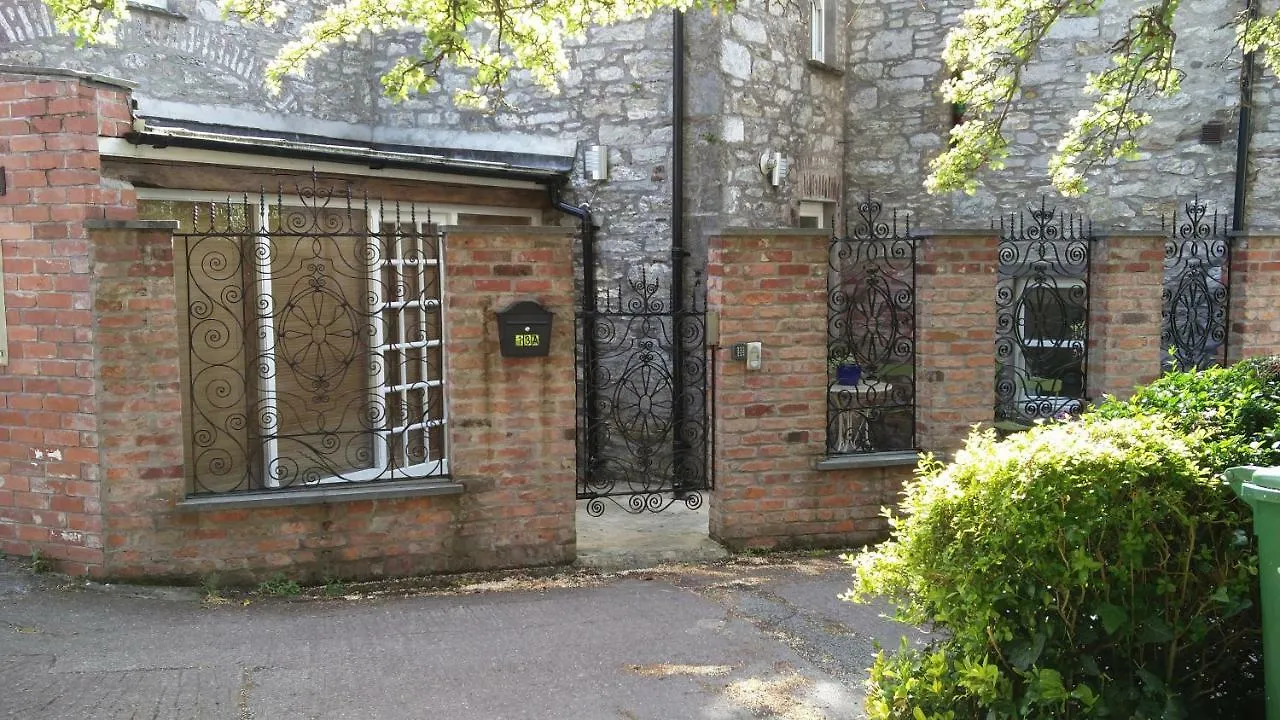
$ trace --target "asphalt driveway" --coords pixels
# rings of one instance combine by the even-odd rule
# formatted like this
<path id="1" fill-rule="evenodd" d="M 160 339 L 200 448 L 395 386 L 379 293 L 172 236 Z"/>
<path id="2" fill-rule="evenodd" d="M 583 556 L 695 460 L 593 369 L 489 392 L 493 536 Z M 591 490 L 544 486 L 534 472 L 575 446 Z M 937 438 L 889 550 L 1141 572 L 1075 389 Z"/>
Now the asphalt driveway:
<path id="1" fill-rule="evenodd" d="M 402 719 L 700 719 L 777 718 L 809 720 L 861 717 L 861 686 L 876 641 L 894 647 L 903 634 L 920 634 L 883 619 L 884 605 L 856 606 L 836 599 L 848 585 L 848 573 L 835 557 L 772 557 L 602 575 L 584 572 L 493 574 L 420 582 L 329 587 L 326 597 L 271 597 L 227 592 L 107 586 L 29 573 L 17 563 L 0 559 L 0 717 L 37 718 Z"/>

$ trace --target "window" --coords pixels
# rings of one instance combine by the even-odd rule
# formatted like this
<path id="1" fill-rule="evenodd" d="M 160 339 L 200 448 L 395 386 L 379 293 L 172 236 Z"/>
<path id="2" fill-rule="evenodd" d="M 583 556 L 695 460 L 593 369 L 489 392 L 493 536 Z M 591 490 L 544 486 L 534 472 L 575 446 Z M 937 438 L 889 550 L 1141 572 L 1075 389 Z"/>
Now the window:
<path id="1" fill-rule="evenodd" d="M 800 201 L 797 220 L 797 227 L 804 228 L 820 229 L 826 227 L 827 208 L 825 203 L 821 202 L 807 201 Z"/>
<path id="2" fill-rule="evenodd" d="M 830 0 L 810 0 L 811 12 L 810 20 L 811 46 L 810 59 L 817 62 L 832 65 L 836 63 L 836 40 L 835 36 L 836 20 L 836 5 Z"/>
<path id="3" fill-rule="evenodd" d="M 159 10 L 171 13 L 175 11 L 170 0 L 128 0 L 127 4 L 131 9 L 152 10 Z"/>
<path id="4" fill-rule="evenodd" d="M 1083 408 L 1086 329 L 1085 283 L 1074 279 L 1037 278 L 1023 282 L 1016 312 L 1018 326 L 1014 372 L 1016 379 L 1017 401 L 1026 415 L 1033 417 L 1049 417 L 1065 412 L 1076 412 Z"/>
<path id="5" fill-rule="evenodd" d="M 140 218 L 178 218 L 175 258 L 188 479 L 193 493 L 213 493 L 439 476 L 448 474 L 444 242 L 435 220 L 454 224 L 469 212 L 481 218 L 504 218 L 508 224 L 536 224 L 536 213 L 498 208 L 435 208 L 353 203 L 320 191 L 237 203 L 161 199 L 178 195 L 167 191 L 150 191 L 139 203 Z"/>

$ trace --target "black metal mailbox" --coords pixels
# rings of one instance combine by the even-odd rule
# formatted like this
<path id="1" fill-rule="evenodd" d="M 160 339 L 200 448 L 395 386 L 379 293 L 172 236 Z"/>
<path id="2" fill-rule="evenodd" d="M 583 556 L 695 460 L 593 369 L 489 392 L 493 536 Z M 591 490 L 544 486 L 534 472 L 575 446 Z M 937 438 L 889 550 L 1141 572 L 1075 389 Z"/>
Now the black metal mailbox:
<path id="1" fill-rule="evenodd" d="M 527 357 L 548 356 L 553 317 L 551 312 L 537 302 L 520 300 L 497 313 L 501 353 L 502 357 Z"/>

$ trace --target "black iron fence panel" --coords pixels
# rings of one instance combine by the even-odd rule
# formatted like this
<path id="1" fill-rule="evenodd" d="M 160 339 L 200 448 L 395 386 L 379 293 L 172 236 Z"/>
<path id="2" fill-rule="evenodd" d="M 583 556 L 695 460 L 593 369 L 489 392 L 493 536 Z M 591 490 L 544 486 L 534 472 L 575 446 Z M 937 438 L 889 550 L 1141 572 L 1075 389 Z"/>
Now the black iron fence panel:
<path id="1" fill-rule="evenodd" d="M 1040 205 L 1001 219 L 997 276 L 995 364 L 995 420 L 1023 426 L 1036 420 L 1077 413 L 1084 410 L 1087 386 L 1091 252 L 1093 242 L 1092 227 L 1082 218 L 1047 207 L 1043 198 Z"/>
<path id="2" fill-rule="evenodd" d="M 441 313 L 442 241 L 429 219 L 323 188 L 296 186 L 290 192 L 227 203 L 181 203 L 185 216 L 175 237 L 180 308 L 187 473 L 192 494 L 272 490 L 339 482 L 363 482 L 447 475 L 443 317 Z"/>
<path id="3" fill-rule="evenodd" d="M 578 494 L 593 517 L 606 511 L 605 499 L 630 513 L 660 512 L 679 500 L 692 510 L 703 503 L 701 492 L 712 488 L 709 448 L 708 398 L 714 374 L 706 348 L 706 312 L 692 303 L 688 308 L 676 306 L 660 271 L 641 270 L 578 313 L 580 385 L 578 423 Z"/>
<path id="4" fill-rule="evenodd" d="M 827 450 L 829 454 L 856 454 L 915 449 L 916 283 L 917 238 L 911 235 L 909 217 L 892 213 L 886 218 L 880 202 L 868 198 L 859 204 L 857 221 L 851 224 L 849 236 L 833 238 L 829 248 L 827 348 L 828 379 L 827 408 Z"/>
<path id="5" fill-rule="evenodd" d="M 1181 215 L 1175 212 L 1170 236 L 1165 245 L 1161 340 L 1167 352 L 1163 361 L 1163 370 L 1203 369 L 1213 365 L 1225 364 L 1228 334 L 1230 245 L 1226 221 L 1215 212 L 1210 216 L 1207 207 L 1197 197 L 1184 205 Z"/>

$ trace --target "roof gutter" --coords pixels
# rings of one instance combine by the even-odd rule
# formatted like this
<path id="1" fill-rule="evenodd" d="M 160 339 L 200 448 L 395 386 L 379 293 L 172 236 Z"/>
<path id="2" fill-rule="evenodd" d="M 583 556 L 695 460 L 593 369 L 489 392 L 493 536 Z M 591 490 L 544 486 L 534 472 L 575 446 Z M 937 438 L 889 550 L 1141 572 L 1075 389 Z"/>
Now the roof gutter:
<path id="1" fill-rule="evenodd" d="M 282 138 L 247 135 L 233 135 L 196 131 L 183 128 L 154 127 L 141 123 L 141 129 L 127 134 L 124 139 L 135 145 L 149 145 L 157 148 L 174 147 L 219 151 L 250 152 L 261 155 L 311 160 L 336 160 L 366 164 L 373 169 L 393 168 L 494 178 L 525 180 L 547 185 L 563 183 L 571 167 L 529 167 L 510 163 L 385 149 L 370 145 L 365 146 L 291 140 Z"/>

